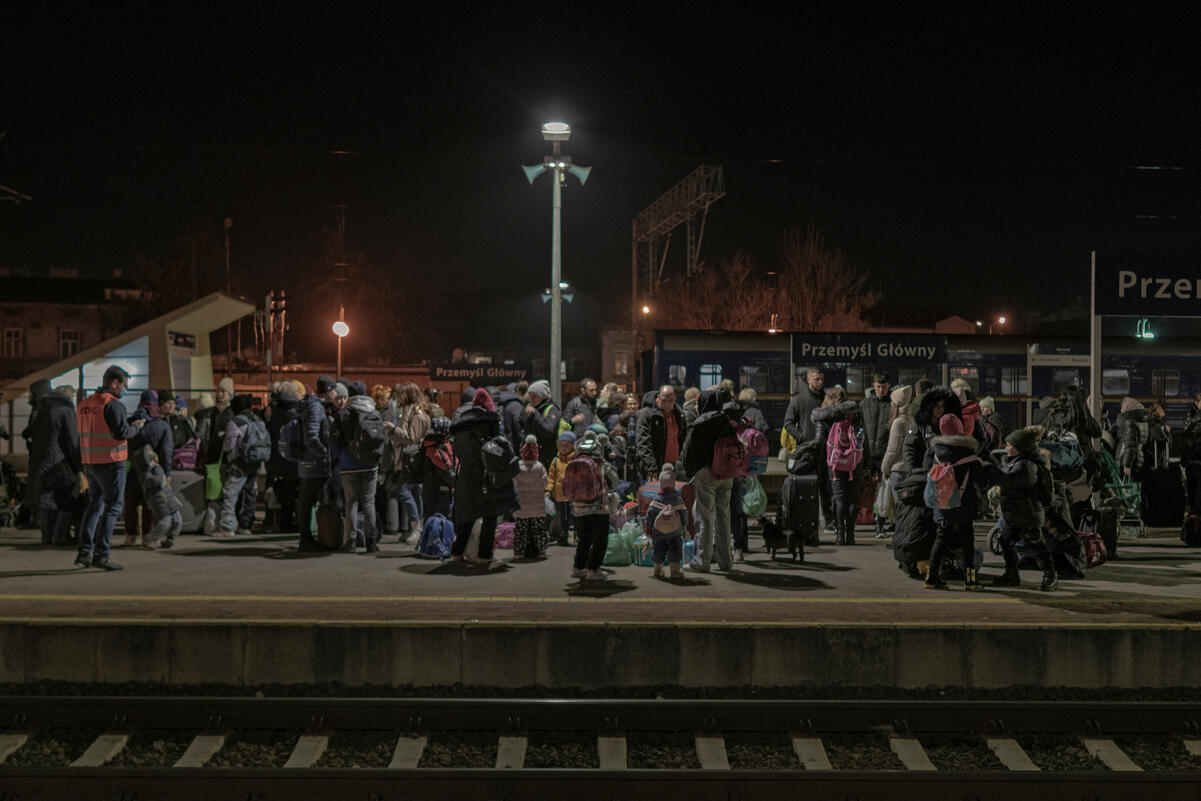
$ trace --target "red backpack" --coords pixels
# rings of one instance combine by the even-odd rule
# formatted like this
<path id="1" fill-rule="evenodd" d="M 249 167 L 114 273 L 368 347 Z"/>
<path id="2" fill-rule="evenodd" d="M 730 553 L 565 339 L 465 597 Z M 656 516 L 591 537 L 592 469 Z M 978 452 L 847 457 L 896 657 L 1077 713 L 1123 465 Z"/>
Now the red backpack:
<path id="1" fill-rule="evenodd" d="M 590 456 L 581 454 L 574 457 L 568 464 L 564 472 L 563 485 L 564 496 L 571 501 L 584 502 L 591 501 L 602 495 L 606 489 L 598 462 Z"/>
<path id="2" fill-rule="evenodd" d="M 852 421 L 844 419 L 837 422 L 832 426 L 827 436 L 827 463 L 830 469 L 849 473 L 854 471 L 862 461 L 863 451 L 858 441 Z"/>
<path id="3" fill-rule="evenodd" d="M 710 471 L 715 479 L 719 480 L 747 475 L 749 466 L 749 457 L 747 448 L 737 435 L 731 433 L 719 437 L 714 444 L 712 462 L 710 466 Z"/>

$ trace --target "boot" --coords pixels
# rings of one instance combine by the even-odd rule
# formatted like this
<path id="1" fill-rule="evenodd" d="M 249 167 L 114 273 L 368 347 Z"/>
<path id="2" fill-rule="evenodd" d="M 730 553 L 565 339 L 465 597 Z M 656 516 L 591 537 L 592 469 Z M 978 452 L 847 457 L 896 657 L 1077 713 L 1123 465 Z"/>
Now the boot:
<path id="1" fill-rule="evenodd" d="M 939 574 L 942 560 L 942 548 L 936 544 L 931 553 L 926 572 L 925 581 L 924 585 L 926 589 L 946 589 L 947 585 L 941 578 Z"/>
<path id="2" fill-rule="evenodd" d="M 1040 565 L 1043 569 L 1043 577 L 1038 589 L 1045 592 L 1053 591 L 1058 588 L 1057 572 L 1054 565 L 1052 557 L 1043 555 L 1040 559 Z"/>
<path id="3" fill-rule="evenodd" d="M 662 578 L 664 574 L 663 569 L 663 563 L 653 563 L 653 578 Z"/>
<path id="4" fill-rule="evenodd" d="M 670 578 L 675 579 L 683 578 L 683 572 L 679 562 L 670 562 L 669 564 Z"/>
<path id="5" fill-rule="evenodd" d="M 964 588 L 965 591 L 974 591 L 983 588 L 978 579 L 977 569 L 968 567 L 965 571 Z"/>
<path id="6" fill-rule="evenodd" d="M 855 526 L 854 517 L 847 523 L 846 532 L 843 537 L 844 544 L 850 546 L 855 546 Z"/>
<path id="7" fill-rule="evenodd" d="M 1006 547 L 1003 545 L 1002 553 L 1005 564 L 1005 569 L 1003 575 L 992 578 L 992 586 L 1009 587 L 1020 587 L 1020 574 L 1018 568 L 1018 557 L 1016 551 L 1011 547 Z"/>

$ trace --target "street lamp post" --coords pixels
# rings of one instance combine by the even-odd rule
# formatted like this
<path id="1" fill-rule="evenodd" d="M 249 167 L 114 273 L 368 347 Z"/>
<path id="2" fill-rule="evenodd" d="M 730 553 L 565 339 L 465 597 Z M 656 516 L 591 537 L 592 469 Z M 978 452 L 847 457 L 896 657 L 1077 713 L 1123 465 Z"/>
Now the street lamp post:
<path id="1" fill-rule="evenodd" d="M 574 175 L 583 186 L 592 168 L 573 165 L 570 157 L 560 155 L 560 143 L 570 140 L 571 127 L 565 122 L 547 122 L 541 128 L 543 139 L 552 143 L 553 155 L 545 156 L 541 164 L 522 167 L 531 185 L 542 172 L 551 171 L 553 180 L 552 199 L 551 312 L 550 374 L 548 378 L 554 403 L 561 406 L 562 325 L 561 304 L 563 287 L 561 273 L 561 218 L 562 200 L 561 191 L 568 172 Z"/>
<path id="2" fill-rule="evenodd" d="M 332 329 L 337 338 L 337 348 L 336 377 L 342 376 L 342 341 L 344 337 L 348 335 L 350 330 L 348 325 L 344 322 L 344 307 L 339 307 L 339 320 L 333 324 Z"/>

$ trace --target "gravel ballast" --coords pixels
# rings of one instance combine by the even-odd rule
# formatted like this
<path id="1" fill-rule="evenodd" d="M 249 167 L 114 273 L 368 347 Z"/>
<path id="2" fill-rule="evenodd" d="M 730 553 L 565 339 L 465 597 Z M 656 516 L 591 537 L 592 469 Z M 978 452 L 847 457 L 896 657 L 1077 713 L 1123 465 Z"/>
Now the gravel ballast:
<path id="1" fill-rule="evenodd" d="M 1090 756 L 1077 736 L 1066 733 L 1060 734 L 1033 734 L 1017 735 L 1016 739 L 1031 760 L 1043 771 L 1060 772 L 1086 772 L 1107 770 L 1104 764 Z"/>
<path id="2" fill-rule="evenodd" d="M 34 736 L 6 759 L 0 769 L 7 767 L 64 767 L 78 759 L 99 734 L 99 730 L 89 729 L 49 729 Z"/>
<path id="3" fill-rule="evenodd" d="M 786 732 L 738 732 L 725 734 L 725 742 L 727 758 L 732 770 L 798 770 L 803 768 L 793 749 L 790 736 Z"/>
<path id="4" fill-rule="evenodd" d="M 1115 742 L 1132 760 L 1146 771 L 1162 772 L 1177 771 L 1201 771 L 1201 758 L 1189 753 L 1180 739 L 1171 735 L 1141 735 L 1115 737 Z"/>
<path id="5" fill-rule="evenodd" d="M 245 767 L 278 768 L 283 766 L 292 752 L 302 732 L 291 730 L 264 729 L 262 730 L 242 730 L 234 733 L 208 763 L 208 767 Z"/>
<path id="6" fill-rule="evenodd" d="M 972 735 L 941 733 L 920 736 L 920 741 L 930 760 L 940 771 L 1006 771 L 1005 767 L 980 737 Z"/>
<path id="7" fill-rule="evenodd" d="M 820 735 L 832 767 L 836 770 L 868 770 L 872 771 L 889 770 L 905 770 L 904 765 L 891 750 L 887 736 L 881 733 L 867 733 L 846 732 L 842 733 L 824 733 Z"/>
<path id="8" fill-rule="evenodd" d="M 528 768 L 563 768 L 592 769 L 599 768 L 599 758 L 597 750 L 597 733 L 588 731 L 535 731 L 528 732 L 527 747 L 524 764 Z"/>
<path id="9" fill-rule="evenodd" d="M 422 768 L 494 768 L 496 764 L 498 741 L 498 733 L 494 731 L 435 731 L 429 739 L 418 766 Z"/>
<path id="10" fill-rule="evenodd" d="M 697 756 L 694 735 L 689 732 L 632 732 L 627 735 L 627 766 L 632 769 L 700 769 L 701 765 Z"/>
<path id="11" fill-rule="evenodd" d="M 386 768 L 390 764 L 399 735 L 393 732 L 369 731 L 339 731 L 334 733 L 326 750 L 318 760 L 315 766 L 321 768 Z"/>
<path id="12" fill-rule="evenodd" d="M 185 730 L 146 729 L 134 732 L 124 749 L 107 764 L 113 767 L 171 767 L 184 753 L 198 732 Z"/>

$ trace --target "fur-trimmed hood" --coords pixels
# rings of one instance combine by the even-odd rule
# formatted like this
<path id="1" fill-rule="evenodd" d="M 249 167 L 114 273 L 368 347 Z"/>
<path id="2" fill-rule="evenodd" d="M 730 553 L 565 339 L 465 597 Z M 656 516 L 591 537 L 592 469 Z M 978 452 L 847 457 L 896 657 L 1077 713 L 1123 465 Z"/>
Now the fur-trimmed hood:
<path id="1" fill-rule="evenodd" d="M 953 414 L 961 417 L 962 405 L 958 396 L 947 387 L 939 386 L 931 389 L 921 396 L 919 406 L 915 416 L 915 423 L 920 426 L 936 426 L 936 421 L 932 420 L 932 412 L 939 399 L 944 402 L 943 414 Z"/>
<path id="2" fill-rule="evenodd" d="M 974 438 L 966 435 L 942 435 L 932 438 L 931 443 L 933 447 L 958 448 L 966 449 L 973 453 L 978 449 L 978 444 Z"/>

